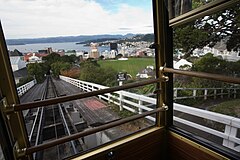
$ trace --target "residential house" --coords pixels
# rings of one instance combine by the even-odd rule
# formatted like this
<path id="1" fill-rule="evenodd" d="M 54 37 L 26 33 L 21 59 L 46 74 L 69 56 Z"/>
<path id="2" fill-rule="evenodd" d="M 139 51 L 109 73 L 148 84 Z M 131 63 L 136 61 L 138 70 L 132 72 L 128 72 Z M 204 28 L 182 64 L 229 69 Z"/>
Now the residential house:
<path id="1" fill-rule="evenodd" d="M 20 79 L 28 76 L 27 72 L 26 63 L 24 62 L 23 57 L 19 56 L 14 56 L 10 57 L 10 60 L 11 64 L 14 77 L 16 85 L 17 84 L 17 82 L 18 84 Z"/>
<path id="2" fill-rule="evenodd" d="M 10 59 L 11 64 L 13 72 L 21 69 L 26 67 L 26 63 L 24 62 L 23 57 L 17 56 L 11 56 Z"/>
<path id="3" fill-rule="evenodd" d="M 142 70 L 139 72 L 138 73 L 136 76 L 136 78 L 142 79 L 153 78 L 155 77 L 155 73 L 153 69 L 149 67 L 150 68 L 146 68 Z"/>
<path id="4" fill-rule="evenodd" d="M 16 85 L 18 82 L 19 84 L 19 82 L 21 78 L 25 78 L 29 76 L 28 75 L 27 69 L 25 66 L 24 68 L 14 71 L 13 73 Z"/>
<path id="5" fill-rule="evenodd" d="M 182 59 L 178 60 L 180 61 L 174 61 L 173 67 L 174 65 L 174 69 L 180 69 L 187 70 L 191 68 L 192 67 L 192 63 L 187 61 L 188 60 Z"/>

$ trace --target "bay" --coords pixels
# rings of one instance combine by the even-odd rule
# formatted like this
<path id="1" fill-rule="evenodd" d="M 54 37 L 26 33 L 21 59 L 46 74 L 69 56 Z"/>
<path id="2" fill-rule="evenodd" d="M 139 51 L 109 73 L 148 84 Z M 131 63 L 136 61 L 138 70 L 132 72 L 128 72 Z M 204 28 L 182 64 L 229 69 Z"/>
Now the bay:
<path id="1" fill-rule="evenodd" d="M 38 50 L 41 50 L 46 49 L 50 47 L 55 51 L 62 49 L 66 50 L 65 51 L 69 50 L 84 51 L 89 52 L 90 50 L 90 46 L 85 46 L 82 44 L 76 44 L 76 42 L 66 42 L 64 43 L 42 43 L 34 44 L 16 45 L 8 45 L 8 50 L 13 51 L 15 49 L 16 49 L 23 53 L 34 52 L 38 52 Z M 98 47 L 99 52 L 104 52 L 102 51 L 108 50 L 109 52 L 109 46 L 100 46 L 102 47 Z"/>

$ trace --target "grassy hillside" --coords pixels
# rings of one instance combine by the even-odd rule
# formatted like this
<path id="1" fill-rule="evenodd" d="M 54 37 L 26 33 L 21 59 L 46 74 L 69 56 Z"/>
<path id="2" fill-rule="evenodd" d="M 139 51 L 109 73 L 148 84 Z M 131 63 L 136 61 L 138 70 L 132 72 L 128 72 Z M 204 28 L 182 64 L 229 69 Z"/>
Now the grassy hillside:
<path id="1" fill-rule="evenodd" d="M 146 67 L 146 66 L 151 65 L 155 66 L 154 63 L 154 58 L 129 58 L 129 59 L 125 61 L 113 60 L 106 60 L 98 61 L 98 64 L 100 64 L 102 68 L 103 67 L 110 67 L 114 69 L 119 72 L 126 72 L 134 77 L 135 77 L 138 72 Z"/>
<path id="2" fill-rule="evenodd" d="M 224 114 L 227 115 L 233 116 L 236 117 L 240 117 L 240 99 L 234 99 L 236 100 L 232 100 L 224 102 L 214 106 L 211 108 L 210 109 L 211 111 Z"/>

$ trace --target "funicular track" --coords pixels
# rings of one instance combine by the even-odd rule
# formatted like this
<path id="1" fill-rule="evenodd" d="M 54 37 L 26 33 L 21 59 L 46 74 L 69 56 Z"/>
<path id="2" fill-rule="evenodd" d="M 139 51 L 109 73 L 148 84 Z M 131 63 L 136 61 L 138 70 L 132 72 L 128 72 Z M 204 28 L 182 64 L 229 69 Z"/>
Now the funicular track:
<path id="1" fill-rule="evenodd" d="M 35 146 L 39 144 L 70 135 L 77 132 L 76 126 L 72 123 L 72 120 L 66 108 L 63 103 L 59 104 L 55 104 L 50 106 L 46 106 L 40 107 L 34 110 L 31 110 L 31 114 L 32 112 L 34 116 L 33 124 L 29 133 L 29 141 L 31 146 Z M 45 159 L 62 159 L 74 154 L 81 152 L 83 147 L 83 143 L 81 139 L 76 140 L 72 141 L 44 150 L 44 151 L 33 154 L 33 158 L 38 160 Z M 47 76 L 45 82 L 45 88 L 41 96 L 41 100 L 59 97 L 61 91 L 57 90 L 51 76 Z"/>

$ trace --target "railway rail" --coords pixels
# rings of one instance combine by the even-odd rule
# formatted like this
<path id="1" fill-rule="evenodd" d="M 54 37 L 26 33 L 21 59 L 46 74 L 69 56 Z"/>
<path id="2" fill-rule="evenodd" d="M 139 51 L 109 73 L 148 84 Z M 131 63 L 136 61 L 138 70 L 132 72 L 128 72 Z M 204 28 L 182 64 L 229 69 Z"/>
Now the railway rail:
<path id="1" fill-rule="evenodd" d="M 47 142 L 51 140 L 60 138 L 61 137 L 68 136 L 77 132 L 76 126 L 72 123 L 73 121 L 69 115 L 68 111 L 63 103 L 57 104 L 45 107 L 39 107 L 35 109 L 31 109 L 25 119 L 26 122 L 29 122 L 28 136 L 29 142 L 31 146 L 36 146 L 39 144 Z M 33 158 L 37 160 L 45 159 L 47 157 L 54 157 L 58 157 L 58 159 L 62 159 L 74 154 L 81 152 L 84 145 L 81 139 L 79 139 L 60 145 L 56 146 L 52 148 L 33 154 Z M 47 76 L 43 86 L 44 86 L 41 96 L 38 100 L 42 100 L 59 97 L 61 91 L 57 90 L 55 85 L 51 76 Z"/>

